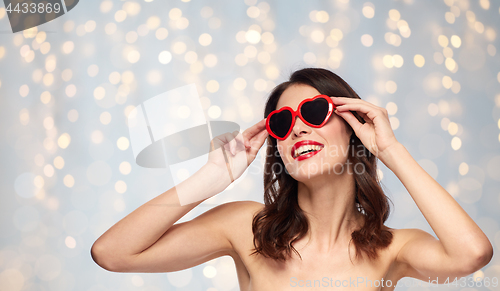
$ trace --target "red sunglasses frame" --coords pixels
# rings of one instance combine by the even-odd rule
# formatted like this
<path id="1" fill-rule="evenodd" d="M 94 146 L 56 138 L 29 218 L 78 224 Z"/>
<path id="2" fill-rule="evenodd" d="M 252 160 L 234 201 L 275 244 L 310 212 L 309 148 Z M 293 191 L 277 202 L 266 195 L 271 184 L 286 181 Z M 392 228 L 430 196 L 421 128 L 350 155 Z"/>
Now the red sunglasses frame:
<path id="1" fill-rule="evenodd" d="M 266 128 L 269 134 L 273 137 L 279 140 L 284 140 L 288 137 L 292 130 L 297 116 L 307 125 L 315 128 L 319 128 L 325 125 L 325 124 L 329 119 L 333 112 L 336 107 L 330 97 L 322 94 L 311 98 L 305 99 L 299 104 L 296 111 L 291 108 L 292 107 L 287 106 L 283 107 L 278 110 L 274 110 L 267 116 L 266 123 Z M 329 105 L 328 112 L 323 122 L 319 125 L 314 125 L 310 123 L 305 120 L 300 112 L 303 104 L 307 102 L 313 101 L 318 98 L 322 98 L 326 99 Z M 285 110 L 291 111 L 292 116 L 292 122 L 289 129 L 287 133 L 284 137 L 279 137 L 273 133 L 270 127 L 270 122 L 272 115 L 279 113 Z"/>

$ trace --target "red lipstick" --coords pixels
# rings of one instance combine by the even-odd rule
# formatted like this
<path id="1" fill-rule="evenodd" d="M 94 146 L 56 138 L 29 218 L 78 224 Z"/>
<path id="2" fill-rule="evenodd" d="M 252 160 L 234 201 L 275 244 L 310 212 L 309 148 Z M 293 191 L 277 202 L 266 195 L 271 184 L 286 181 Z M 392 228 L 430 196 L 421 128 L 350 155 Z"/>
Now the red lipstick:
<path id="1" fill-rule="evenodd" d="M 305 140 L 295 143 L 291 150 L 291 156 L 298 161 L 300 161 L 306 159 L 315 155 L 320 152 L 324 145 L 318 142 L 311 140 Z M 294 153 L 295 153 L 296 149 L 304 145 L 316 145 L 321 147 L 321 149 L 296 157 Z"/>

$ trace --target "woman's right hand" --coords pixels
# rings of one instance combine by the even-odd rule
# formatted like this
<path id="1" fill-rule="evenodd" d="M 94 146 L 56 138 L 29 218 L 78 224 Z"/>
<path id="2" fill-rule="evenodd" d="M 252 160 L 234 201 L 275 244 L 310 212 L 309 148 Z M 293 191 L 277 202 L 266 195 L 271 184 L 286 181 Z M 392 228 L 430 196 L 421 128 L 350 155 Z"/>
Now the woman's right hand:
<path id="1" fill-rule="evenodd" d="M 252 163 L 268 135 L 265 124 L 267 119 L 263 119 L 241 133 L 238 131 L 231 133 L 226 133 L 213 138 L 207 164 L 214 165 L 216 169 L 222 172 L 229 172 L 230 177 L 232 176 L 233 181 L 239 178 L 250 164 Z"/>

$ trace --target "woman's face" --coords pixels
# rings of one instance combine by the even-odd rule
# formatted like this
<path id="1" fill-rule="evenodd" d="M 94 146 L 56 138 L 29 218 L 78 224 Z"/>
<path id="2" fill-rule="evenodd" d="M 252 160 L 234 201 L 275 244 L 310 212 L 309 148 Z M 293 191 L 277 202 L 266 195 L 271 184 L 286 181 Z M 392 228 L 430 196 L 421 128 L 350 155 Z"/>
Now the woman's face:
<path id="1" fill-rule="evenodd" d="M 347 160 L 348 151 L 352 150 L 349 146 L 350 135 L 352 130 L 341 117 L 333 113 L 326 124 L 322 127 L 318 128 L 311 127 L 307 125 L 298 117 L 296 117 L 295 123 L 289 136 L 283 141 L 277 140 L 278 150 L 288 172 L 292 177 L 298 181 L 305 181 L 317 176 L 327 174 L 344 174 L 348 169 L 344 166 Z M 277 104 L 277 109 L 288 106 L 295 110 L 304 99 L 310 98 L 322 94 L 314 88 L 308 85 L 296 84 L 287 88 L 282 94 Z M 311 152 L 302 153 L 306 149 Z"/>

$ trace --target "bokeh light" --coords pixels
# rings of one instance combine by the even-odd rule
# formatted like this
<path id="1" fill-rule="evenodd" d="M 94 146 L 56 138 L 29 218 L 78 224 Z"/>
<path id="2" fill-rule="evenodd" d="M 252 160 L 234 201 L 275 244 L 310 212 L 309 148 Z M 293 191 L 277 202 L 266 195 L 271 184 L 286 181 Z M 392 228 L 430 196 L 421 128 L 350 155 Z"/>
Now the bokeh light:
<path id="1" fill-rule="evenodd" d="M 149 290 L 239 290 L 234 261 L 227 256 L 217 258 L 190 269 L 166 274 L 133 274 L 113 276 L 92 264 L 89 252 L 93 242 L 114 224 L 144 203 L 173 187 L 173 176 L 183 180 L 194 174 L 185 169 L 174 172 L 166 168 L 145 168 L 138 165 L 133 154 L 134 139 L 129 134 L 128 117 L 137 106 L 162 93 L 189 84 L 195 84 L 200 97 L 200 105 L 207 120 L 236 122 L 242 131 L 262 119 L 266 96 L 295 70 L 304 67 L 323 67 L 338 73 L 363 99 L 387 110 L 390 125 L 398 141 L 406 147 L 413 157 L 464 209 L 483 229 L 497 252 L 500 245 L 498 211 L 500 204 L 500 68 L 498 61 L 498 1 L 445 0 L 422 4 L 415 0 L 377 1 L 334 0 L 326 2 L 296 1 L 287 2 L 250 0 L 223 2 L 175 1 L 167 5 L 165 1 L 120 1 L 102 0 L 79 5 L 56 20 L 18 33 L 12 33 L 5 9 L 0 8 L 3 41 L 0 45 L 0 87 L 2 147 L 2 219 L 0 223 L 0 290 Z M 409 193 L 389 169 L 381 165 L 376 174 L 395 207 L 386 224 L 394 228 L 417 227 L 434 234 Z M 262 201 L 262 150 L 245 179 L 190 211 L 182 220 L 187 221 L 208 210 L 207 206 L 238 200 Z M 491 263 L 469 276 L 475 279 L 500 276 L 500 262 L 495 255 Z M 180 105 L 174 112 L 182 124 L 195 115 L 190 106 Z M 171 154 L 180 159 L 189 159 L 195 152 L 181 145 Z M 147 120 L 152 138 L 156 129 Z M 165 156 L 157 156 L 158 161 L 169 161 Z"/>

